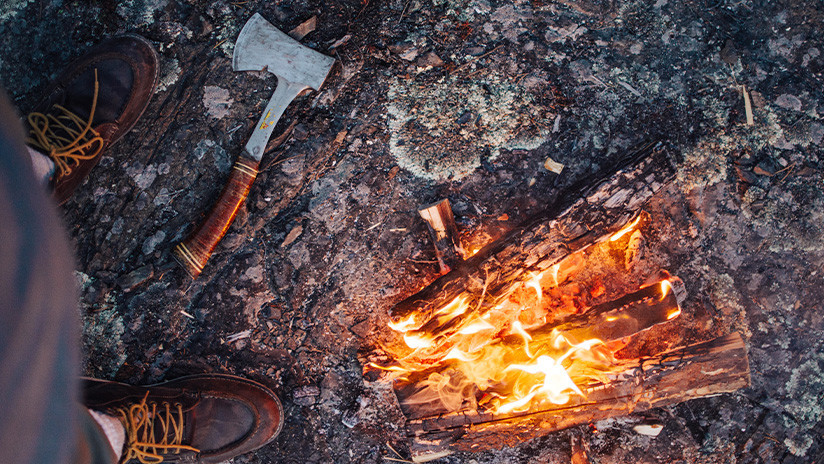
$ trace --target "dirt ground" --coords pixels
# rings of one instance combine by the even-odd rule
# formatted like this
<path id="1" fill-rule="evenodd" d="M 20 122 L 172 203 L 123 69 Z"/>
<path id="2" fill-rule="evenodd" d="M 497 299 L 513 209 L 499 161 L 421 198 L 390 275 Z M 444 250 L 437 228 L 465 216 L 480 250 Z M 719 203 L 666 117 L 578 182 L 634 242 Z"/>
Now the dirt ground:
<path id="1" fill-rule="evenodd" d="M 689 293 L 680 327 L 682 341 L 694 342 L 737 331 L 747 339 L 753 384 L 742 391 L 653 411 L 665 429 L 655 438 L 633 432 L 633 417 L 584 426 L 500 450 L 443 458 L 448 463 L 565 463 L 570 461 L 570 433 L 582 434 L 593 463 L 824 463 L 824 249 L 822 176 L 824 53 L 821 2 L 749 0 L 565 0 L 517 1 L 477 0 L 237 1 L 129 0 L 123 1 L 5 0 L 0 6 L 0 81 L 24 114 L 45 85 L 68 61 L 109 35 L 137 32 L 158 46 L 163 71 L 155 97 L 135 130 L 110 150 L 62 211 L 77 254 L 87 375 L 135 383 L 149 383 L 201 371 L 241 374 L 273 385 L 284 402 L 287 423 L 277 441 L 235 463 L 376 462 L 409 458 L 402 417 L 385 396 L 364 382 L 356 353 L 374 334 L 386 331 L 389 309 L 437 277 L 429 233 L 415 211 L 421 205 L 449 197 L 466 244 L 486 244 L 561 194 L 568 185 L 608 166 L 626 148 L 645 139 L 667 140 L 678 157 L 678 177 L 646 206 L 655 224 L 645 243 L 644 259 L 683 278 Z M 190 233 L 213 202 L 277 82 L 273 74 L 231 71 L 232 46 L 242 25 L 256 11 L 285 32 L 317 15 L 317 26 L 301 42 L 338 60 L 321 90 L 295 99 L 274 133 L 297 123 L 283 145 L 270 147 L 247 202 L 200 277 L 193 282 L 171 259 L 170 249 Z M 566 166 L 559 176 L 543 167 L 548 157 Z M 751 102 L 752 124 L 748 124 L 745 94 Z"/>

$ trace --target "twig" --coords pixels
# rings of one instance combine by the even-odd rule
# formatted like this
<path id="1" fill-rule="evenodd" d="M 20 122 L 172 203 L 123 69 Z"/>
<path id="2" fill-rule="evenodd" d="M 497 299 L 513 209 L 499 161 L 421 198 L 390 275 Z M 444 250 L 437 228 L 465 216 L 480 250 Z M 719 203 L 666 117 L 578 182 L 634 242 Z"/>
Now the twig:
<path id="1" fill-rule="evenodd" d="M 229 39 L 224 39 L 219 42 L 212 48 L 213 50 L 217 48 L 228 40 Z"/>
<path id="2" fill-rule="evenodd" d="M 792 164 L 781 170 L 787 170 L 787 172 L 782 178 L 782 179 L 778 182 L 783 183 L 786 178 L 791 174 L 797 164 L 793 163 Z M 782 172 L 781 171 L 777 171 L 780 172 Z"/>
<path id="3" fill-rule="evenodd" d="M 754 126 L 754 120 L 751 102 L 749 94 L 747 90 L 746 85 L 742 85 L 741 87 L 743 94 L 745 107 L 746 121 L 748 126 Z"/>
<path id="4" fill-rule="evenodd" d="M 398 462 L 414 464 L 414 462 L 412 461 L 400 459 L 393 458 L 386 456 L 384 456 L 383 459 L 391 461 Z"/>
<path id="5" fill-rule="evenodd" d="M 386 444 L 389 449 L 395 453 L 398 457 L 402 459 L 403 457 L 397 450 L 396 451 L 388 441 Z"/>
<path id="6" fill-rule="evenodd" d="M 488 52 L 484 53 L 484 54 L 477 57 L 471 59 L 465 63 L 457 67 L 454 72 L 458 72 L 462 70 L 469 65 L 476 61 L 484 58 L 495 52 L 503 46 L 503 44 L 500 44 Z"/>
<path id="7" fill-rule="evenodd" d="M 405 3 L 404 7 L 398 20 L 398 22 L 399 24 L 402 20 L 408 7 L 411 0 L 407 0 Z"/>

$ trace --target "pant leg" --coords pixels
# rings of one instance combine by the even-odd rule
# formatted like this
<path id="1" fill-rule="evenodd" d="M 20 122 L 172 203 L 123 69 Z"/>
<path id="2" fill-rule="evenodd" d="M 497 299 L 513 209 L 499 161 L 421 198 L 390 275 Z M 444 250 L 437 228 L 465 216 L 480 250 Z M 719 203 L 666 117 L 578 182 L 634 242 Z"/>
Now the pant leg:
<path id="1" fill-rule="evenodd" d="M 68 463 L 74 459 L 78 434 L 78 385 L 79 361 L 78 350 L 80 331 L 74 275 L 74 264 L 68 240 L 55 206 L 33 175 L 28 154 L 24 146 L 21 124 L 4 93 L 0 89 L 0 420 L 0 463 Z"/>

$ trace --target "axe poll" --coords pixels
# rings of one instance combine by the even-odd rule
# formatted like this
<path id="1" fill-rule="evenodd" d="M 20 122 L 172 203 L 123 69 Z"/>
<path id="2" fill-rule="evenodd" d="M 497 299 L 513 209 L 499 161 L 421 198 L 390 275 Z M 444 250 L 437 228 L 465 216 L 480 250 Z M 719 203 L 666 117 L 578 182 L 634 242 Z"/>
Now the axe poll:
<path id="1" fill-rule="evenodd" d="M 335 60 L 302 45 L 273 26 L 257 13 L 249 19 L 238 36 L 233 55 L 233 71 L 260 71 L 267 70 L 277 76 L 277 86 L 261 117 L 243 150 L 233 165 L 229 178 L 216 203 L 209 212 L 204 222 L 186 239 L 174 248 L 173 255 L 193 278 L 199 275 L 218 243 L 225 234 L 247 196 L 257 173 L 264 150 L 275 127 L 284 110 L 299 93 L 308 88 L 319 90 Z"/>

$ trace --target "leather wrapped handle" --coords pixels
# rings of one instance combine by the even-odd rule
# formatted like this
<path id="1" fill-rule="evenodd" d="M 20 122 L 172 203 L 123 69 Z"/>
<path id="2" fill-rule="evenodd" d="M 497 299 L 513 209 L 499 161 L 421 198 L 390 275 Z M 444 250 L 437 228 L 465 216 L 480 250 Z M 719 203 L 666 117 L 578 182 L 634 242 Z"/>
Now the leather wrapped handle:
<path id="1" fill-rule="evenodd" d="M 196 278 L 201 272 L 219 242 L 227 231 L 248 194 L 252 184 L 258 172 L 259 161 L 244 154 L 239 155 L 232 169 L 228 180 L 221 193 L 217 202 L 208 213 L 204 222 L 186 239 L 177 245 L 173 251 L 173 255 L 177 262 L 181 264 L 192 277 Z"/>

